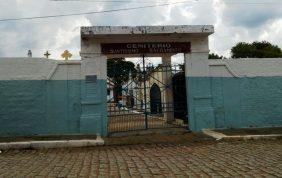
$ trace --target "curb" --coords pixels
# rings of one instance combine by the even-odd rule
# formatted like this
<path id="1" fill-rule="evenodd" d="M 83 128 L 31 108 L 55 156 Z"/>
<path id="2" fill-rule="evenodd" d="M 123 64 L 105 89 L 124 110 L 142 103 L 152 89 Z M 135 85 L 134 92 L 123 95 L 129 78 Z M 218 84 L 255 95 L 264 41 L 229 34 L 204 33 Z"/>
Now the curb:
<path id="1" fill-rule="evenodd" d="M 127 132 L 123 132 L 113 133 L 108 136 L 111 138 L 127 137 L 130 136 L 138 136 L 153 135 L 158 134 L 171 135 L 175 135 L 188 133 L 192 132 L 184 128 L 171 128 L 169 129 L 155 129 L 143 130 Z"/>
<path id="2" fill-rule="evenodd" d="M 278 134 L 262 135 L 242 135 L 228 136 L 224 134 L 211 130 L 207 129 L 203 129 L 203 133 L 216 139 L 217 141 L 222 140 L 251 140 L 268 139 L 272 139 L 282 138 L 282 134 Z"/>
<path id="3" fill-rule="evenodd" d="M 14 142 L 0 143 L 0 150 L 17 149 L 42 149 L 61 148 L 73 148 L 84 147 L 101 146 L 105 144 L 103 139 L 99 136 L 98 135 L 96 140 L 66 140 L 42 141 L 38 141 L 18 142 Z"/>

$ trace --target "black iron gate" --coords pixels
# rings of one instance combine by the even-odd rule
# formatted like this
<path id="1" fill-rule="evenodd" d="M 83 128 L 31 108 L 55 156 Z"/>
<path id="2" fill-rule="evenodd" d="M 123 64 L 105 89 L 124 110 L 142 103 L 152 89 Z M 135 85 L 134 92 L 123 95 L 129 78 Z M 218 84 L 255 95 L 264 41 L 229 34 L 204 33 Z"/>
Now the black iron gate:
<path id="1" fill-rule="evenodd" d="M 110 133 L 131 131 L 162 128 L 181 127 L 188 127 L 187 124 L 188 118 L 185 110 L 183 110 L 184 113 L 180 114 L 183 111 L 175 111 L 175 106 L 184 105 L 177 99 L 173 101 L 176 92 L 178 98 L 185 97 L 186 99 L 186 93 L 177 93 L 176 88 L 185 87 L 185 83 L 177 82 L 173 82 L 173 78 L 174 76 L 184 72 L 184 65 L 163 65 L 153 66 L 148 59 L 143 56 L 137 64 L 134 72 L 130 73 L 127 81 L 122 84 L 122 86 L 117 87 L 113 78 L 108 78 L 108 132 Z M 116 70 L 113 75 L 120 75 L 120 71 Z"/>

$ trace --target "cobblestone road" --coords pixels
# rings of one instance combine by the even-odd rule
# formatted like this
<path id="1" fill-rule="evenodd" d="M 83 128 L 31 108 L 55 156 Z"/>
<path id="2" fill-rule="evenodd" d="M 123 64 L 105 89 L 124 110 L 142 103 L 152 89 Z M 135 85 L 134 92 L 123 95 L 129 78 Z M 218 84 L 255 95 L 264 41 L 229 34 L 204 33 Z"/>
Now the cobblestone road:
<path id="1" fill-rule="evenodd" d="M 282 177 L 282 140 L 274 140 L 272 141 L 210 142 L 190 143 L 178 144 L 174 143 L 160 144 L 148 144 L 121 146 L 113 146 L 89 148 L 69 149 L 29 150 L 23 150 L 19 151 L 15 150 L 6 151 L 0 155 L 0 177 L 99 177 L 180 177 L 278 177 Z"/>

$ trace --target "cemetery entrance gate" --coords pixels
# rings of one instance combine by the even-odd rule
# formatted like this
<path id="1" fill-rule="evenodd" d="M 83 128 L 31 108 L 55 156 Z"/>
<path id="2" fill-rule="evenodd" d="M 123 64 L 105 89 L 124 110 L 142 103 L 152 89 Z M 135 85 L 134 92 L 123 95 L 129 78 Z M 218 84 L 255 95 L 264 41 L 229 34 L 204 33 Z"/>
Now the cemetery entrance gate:
<path id="1" fill-rule="evenodd" d="M 174 99 L 175 95 L 180 95 L 176 97 L 186 97 L 186 93 L 177 93 L 180 87 L 186 86 L 185 83 L 181 84 L 173 82 L 173 75 L 185 74 L 184 64 L 171 65 L 171 55 L 162 58 L 162 64 L 155 66 L 146 55 L 149 53 L 164 54 L 168 53 L 189 52 L 190 48 L 190 43 L 165 43 L 138 43 L 116 44 L 101 44 L 103 54 L 126 54 L 137 53 L 141 55 L 136 65 L 134 70 L 128 73 L 127 80 L 121 84 L 116 82 L 115 79 L 124 74 L 119 68 L 113 69 L 112 75 L 107 79 L 108 101 L 107 106 L 108 110 L 108 133 L 124 132 L 131 131 L 151 129 L 171 128 L 176 127 L 188 127 L 187 124 L 188 116 L 186 115 L 179 119 L 174 107 L 184 103 L 174 103 L 179 101 Z M 187 109 L 182 112 L 186 113 Z"/>

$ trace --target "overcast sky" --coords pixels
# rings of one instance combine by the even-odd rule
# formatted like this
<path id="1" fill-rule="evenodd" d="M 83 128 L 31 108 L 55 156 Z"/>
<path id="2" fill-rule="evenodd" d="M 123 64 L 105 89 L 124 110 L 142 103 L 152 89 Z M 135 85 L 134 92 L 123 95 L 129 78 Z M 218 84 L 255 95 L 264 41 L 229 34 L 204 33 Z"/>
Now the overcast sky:
<path id="1" fill-rule="evenodd" d="M 80 43 L 80 26 L 109 25 L 192 25 L 215 25 L 215 34 L 210 37 L 210 50 L 221 55 L 230 56 L 230 48 L 236 43 L 241 41 L 250 42 L 256 40 L 265 40 L 282 47 L 282 0 L 189 0 L 186 3 L 168 6 L 103 14 L 97 14 L 59 18 L 16 21 L 4 21 L 0 22 L 0 57 L 23 57 L 27 56 L 27 50 L 32 50 L 34 57 L 43 57 L 44 51 L 49 50 L 52 58 L 60 59 L 60 55 L 66 48 L 73 53 L 75 59 L 79 59 Z M 101 2 L 97 3 L 91 2 L 96 0 L 84 0 L 87 2 L 58 2 L 47 0 L 0 0 L 0 19 L 51 15 L 75 13 L 123 8 L 143 6 L 155 4 L 162 4 L 168 2 L 179 2 L 184 0 L 133 0 L 130 2 Z"/>

